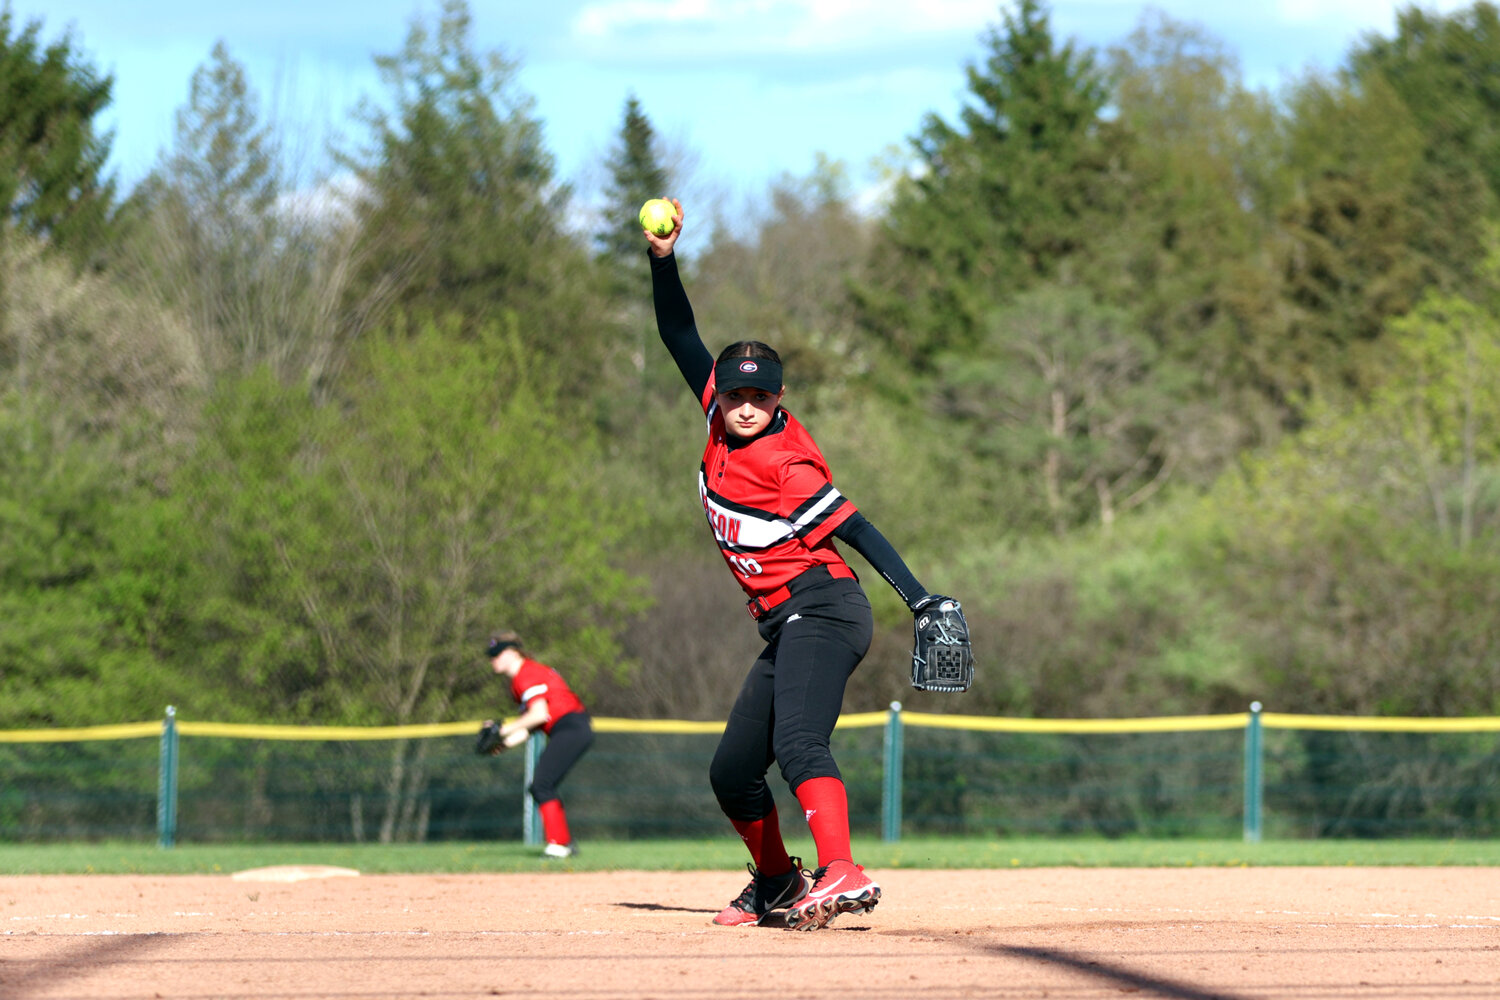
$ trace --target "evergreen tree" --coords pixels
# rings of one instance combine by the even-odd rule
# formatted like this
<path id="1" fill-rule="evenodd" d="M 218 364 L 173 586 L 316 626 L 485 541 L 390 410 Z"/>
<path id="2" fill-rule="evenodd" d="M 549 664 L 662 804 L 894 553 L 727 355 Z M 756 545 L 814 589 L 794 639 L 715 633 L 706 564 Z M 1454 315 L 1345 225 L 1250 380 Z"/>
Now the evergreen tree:
<path id="1" fill-rule="evenodd" d="M 214 372 L 245 372 L 267 363 L 285 380 L 322 384 L 340 353 L 350 319 L 337 306 L 348 271 L 345 242 L 329 220 L 291 210 L 281 202 L 289 186 L 273 128 L 261 115 L 259 101 L 243 67 L 220 40 L 191 77 L 187 100 L 177 111 L 173 143 L 123 207 L 125 237 L 119 243 L 116 266 L 122 279 L 188 320 L 206 365 Z"/>
<path id="2" fill-rule="evenodd" d="M 482 54 L 473 51 L 470 13 L 463 0 L 445 0 L 434 30 L 416 18 L 401 51 L 375 60 L 390 96 L 389 108 L 366 102 L 360 114 L 374 139 L 372 147 L 344 159 L 359 179 L 360 194 L 354 208 L 359 233 L 356 252 L 360 265 L 348 307 L 369 326 L 379 325 L 393 307 L 412 315 L 459 314 L 466 330 L 509 313 L 519 318 L 522 335 L 573 367 L 580 381 L 598 375 L 597 348 L 602 337 L 598 294 L 585 247 L 565 230 L 568 191 L 554 182 L 552 157 L 543 146 L 542 123 L 533 115 L 533 99 L 516 86 L 515 65 L 497 52 Z"/>
<path id="3" fill-rule="evenodd" d="M 1432 277 L 1448 290 L 1459 290 L 1474 277 L 1473 267 L 1484 257 L 1482 222 L 1495 213 L 1500 192 L 1500 90 L 1495 84 L 1500 68 L 1500 13 L 1492 3 L 1480 2 L 1445 15 L 1409 5 L 1398 13 L 1395 36 L 1388 39 L 1372 35 L 1350 55 L 1348 75 L 1351 85 L 1363 91 L 1377 85 L 1388 87 L 1399 97 L 1420 135 L 1415 141 L 1422 155 L 1406 197 L 1420 220 L 1411 244 L 1433 268 Z"/>
<path id="4" fill-rule="evenodd" d="M 16 34 L 9 3 L 0 12 L 0 199 L 7 225 L 23 229 L 79 256 L 96 251 L 91 242 L 107 227 L 114 194 L 114 181 L 103 174 L 112 138 L 95 130 L 94 119 L 110 102 L 113 79 L 100 75 L 80 57 L 70 37 L 43 47 L 39 39 L 41 22 L 32 20 Z"/>
<path id="5" fill-rule="evenodd" d="M 1103 117 L 1109 91 L 1091 53 L 1056 43 L 1041 0 L 1021 0 L 1015 13 L 1005 12 L 1003 29 L 990 29 L 984 63 L 967 68 L 970 101 L 954 125 L 930 115 L 915 142 L 919 168 L 899 186 L 878 250 L 878 267 L 885 272 L 885 284 L 860 289 L 867 322 L 910 360 L 925 364 L 936 351 L 975 343 L 987 311 L 1034 283 L 1065 275 L 1112 213 L 1117 135 Z"/>
<path id="6" fill-rule="evenodd" d="M 189 102 L 177 111 L 173 153 L 159 172 L 164 173 L 194 213 L 205 222 L 205 237 L 230 250 L 238 248 L 240 233 L 248 224 L 269 213 L 280 190 L 270 130 L 260 119 L 256 96 L 249 85 L 243 65 L 233 58 L 222 39 L 214 45 L 208 61 L 197 68 L 190 81 Z"/>
<path id="7" fill-rule="evenodd" d="M 275 201 L 279 192 L 269 128 L 262 123 L 243 67 L 220 40 L 191 77 L 188 102 L 177 110 L 173 147 L 133 195 L 128 209 L 134 236 L 148 245 L 136 245 L 133 263 L 155 272 L 156 286 L 164 299 L 190 318 L 206 347 L 205 355 L 218 370 L 237 358 L 259 363 L 259 328 L 272 318 L 256 294 L 255 285 L 266 276 Z"/>
<path id="8" fill-rule="evenodd" d="M 1340 82 L 1308 80 L 1294 93 L 1288 167 L 1295 182 L 1294 195 L 1280 208 L 1280 238 L 1272 249 L 1283 312 L 1279 336 L 1260 338 L 1262 374 L 1277 391 L 1299 408 L 1311 393 L 1366 392 L 1387 353 L 1382 338 L 1386 321 L 1411 309 L 1434 276 L 1432 261 L 1420 252 L 1422 219 L 1412 196 L 1422 161 L 1421 137 L 1406 109 L 1390 88 L 1377 79 L 1356 90 Z"/>
<path id="9" fill-rule="evenodd" d="M 638 99 L 632 94 L 626 100 L 621 127 L 607 163 L 610 179 L 605 192 L 604 215 L 595 239 L 601 257 L 613 271 L 620 294 L 633 301 L 648 302 L 650 294 L 649 274 L 638 216 L 639 207 L 648 199 L 667 195 L 667 172 L 659 161 L 654 130 Z"/>

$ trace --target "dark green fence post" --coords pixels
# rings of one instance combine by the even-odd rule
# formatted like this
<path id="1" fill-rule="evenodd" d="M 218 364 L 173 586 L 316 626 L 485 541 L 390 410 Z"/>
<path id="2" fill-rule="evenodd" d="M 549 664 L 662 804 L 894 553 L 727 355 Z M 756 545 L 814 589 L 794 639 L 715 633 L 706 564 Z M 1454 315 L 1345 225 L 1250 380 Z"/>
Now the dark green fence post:
<path id="1" fill-rule="evenodd" d="M 546 741 L 546 736 L 535 730 L 526 742 L 524 777 L 522 792 L 523 802 L 523 843 L 528 846 L 540 845 L 542 836 L 539 812 L 530 794 L 530 788 L 534 779 L 535 770 Z"/>
<path id="2" fill-rule="evenodd" d="M 882 835 L 885 842 L 891 843 L 899 841 L 902 817 L 903 733 L 900 702 L 891 702 L 884 740 Z"/>
<path id="3" fill-rule="evenodd" d="M 166 709 L 160 740 L 157 816 L 158 840 L 160 848 L 174 847 L 177 821 L 178 761 L 178 736 L 175 724 L 175 707 L 170 705 Z"/>
<path id="4" fill-rule="evenodd" d="M 1245 738 L 1243 840 L 1253 843 L 1261 841 L 1262 827 L 1263 761 L 1263 747 L 1261 718 L 1262 704 L 1257 701 L 1251 703 Z"/>

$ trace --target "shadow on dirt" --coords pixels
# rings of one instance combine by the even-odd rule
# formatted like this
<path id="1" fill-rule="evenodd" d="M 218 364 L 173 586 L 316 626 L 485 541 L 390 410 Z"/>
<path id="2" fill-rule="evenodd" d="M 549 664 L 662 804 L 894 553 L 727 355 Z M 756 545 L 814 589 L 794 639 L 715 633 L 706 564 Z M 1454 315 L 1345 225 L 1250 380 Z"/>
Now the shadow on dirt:
<path id="1" fill-rule="evenodd" d="M 997 944 L 984 944 L 976 946 L 988 953 L 1047 964 L 1070 969 L 1116 983 L 1121 989 L 1150 991 L 1151 995 L 1177 1000 L 1245 1000 L 1234 994 L 1219 992 L 1136 972 L 1124 967 L 1051 948 Z"/>

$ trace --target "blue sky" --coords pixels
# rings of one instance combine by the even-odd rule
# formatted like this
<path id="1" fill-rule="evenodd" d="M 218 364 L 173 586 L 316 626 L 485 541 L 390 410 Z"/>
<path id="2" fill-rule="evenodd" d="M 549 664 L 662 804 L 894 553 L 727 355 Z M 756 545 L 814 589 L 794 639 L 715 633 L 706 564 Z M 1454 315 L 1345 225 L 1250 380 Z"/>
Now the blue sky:
<path id="1" fill-rule="evenodd" d="M 981 36 L 1008 8 L 987 0 L 471 0 L 476 48 L 499 51 L 519 64 L 518 85 L 533 96 L 561 177 L 584 189 L 600 181 L 600 165 L 619 125 L 626 94 L 635 93 L 670 149 L 701 182 L 752 195 L 781 173 L 807 174 L 819 153 L 847 162 L 856 181 L 873 175 L 872 160 L 915 133 L 929 111 L 951 121 L 963 101 L 965 64 L 982 56 Z M 116 131 L 112 164 L 128 188 L 171 140 L 174 111 L 186 101 L 189 77 L 219 39 L 246 68 L 263 106 L 314 152 L 335 127 L 347 127 L 350 109 L 362 94 L 380 94 L 372 57 L 399 50 L 414 17 L 435 18 L 439 0 L 32 0 L 10 0 L 15 22 L 42 21 L 42 40 L 52 42 L 68 32 L 92 65 L 115 76 L 115 105 L 102 121 Z M 1309 67 L 1332 69 L 1364 31 L 1392 32 L 1397 5 L 1376 0 L 1278 0 L 1244 5 L 1198 0 L 1160 0 L 1149 7 L 1208 30 L 1239 57 L 1246 82 L 1268 88 Z M 1098 49 L 1119 42 L 1138 24 L 1147 4 L 1122 0 L 1056 0 L 1050 7 L 1055 34 Z M 1422 6 L 1447 11 L 1468 5 L 1439 0 Z"/>

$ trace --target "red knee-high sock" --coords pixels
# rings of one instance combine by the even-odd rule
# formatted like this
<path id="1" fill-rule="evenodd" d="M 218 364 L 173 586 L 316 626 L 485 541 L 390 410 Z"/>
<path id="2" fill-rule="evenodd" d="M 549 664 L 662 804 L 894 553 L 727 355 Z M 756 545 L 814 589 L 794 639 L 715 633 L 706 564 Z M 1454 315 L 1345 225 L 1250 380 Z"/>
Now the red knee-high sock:
<path id="1" fill-rule="evenodd" d="M 773 806 L 771 812 L 761 819 L 752 821 L 730 820 L 749 850 L 756 868 L 763 874 L 770 876 L 781 875 L 792 869 L 792 863 L 782 840 L 777 811 Z"/>
<path id="2" fill-rule="evenodd" d="M 572 843 L 563 805 L 559 799 L 554 799 L 537 805 L 543 824 L 544 837 L 547 843 L 567 845 Z"/>
<path id="3" fill-rule="evenodd" d="M 847 794 L 843 781 L 833 777 L 817 777 L 803 782 L 794 792 L 802 806 L 818 852 L 818 866 L 822 867 L 835 860 L 852 860 L 848 815 Z"/>

